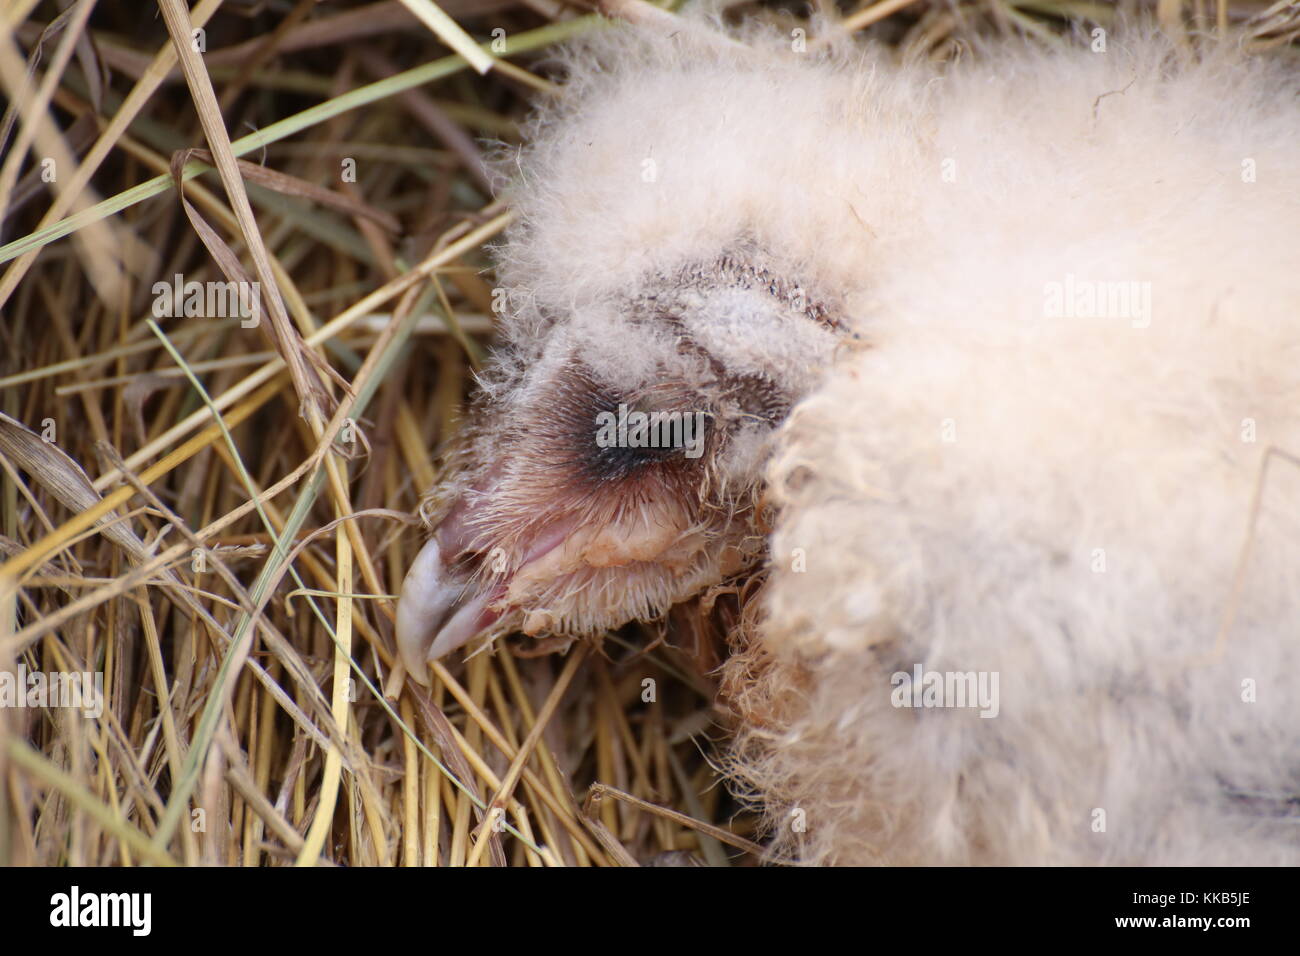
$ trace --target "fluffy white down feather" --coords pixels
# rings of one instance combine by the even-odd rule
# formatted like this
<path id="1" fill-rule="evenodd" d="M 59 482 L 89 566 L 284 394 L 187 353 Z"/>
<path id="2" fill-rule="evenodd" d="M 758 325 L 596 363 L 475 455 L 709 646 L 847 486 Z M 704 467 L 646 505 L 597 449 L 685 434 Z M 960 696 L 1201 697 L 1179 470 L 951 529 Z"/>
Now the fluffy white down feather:
<path id="1" fill-rule="evenodd" d="M 1294 73 L 1223 51 L 1195 58 L 1145 35 L 1112 36 L 1106 53 L 992 47 L 947 68 L 896 65 L 872 50 L 846 49 L 824 58 L 792 52 L 787 38 L 746 37 L 747 54 L 620 28 L 573 52 L 565 103 L 542 112 L 512 173 L 522 224 L 502 251 L 502 284 L 530 295 L 516 339 L 549 311 L 592 314 L 655 275 L 745 244 L 829 302 L 858 334 L 780 432 L 768 476 L 779 514 L 754 647 L 731 666 L 748 668 L 733 773 L 767 803 L 774 857 L 810 863 L 1298 863 L 1300 841 L 1300 466 L 1282 456 L 1270 457 L 1257 516 L 1251 506 L 1269 448 L 1300 453 L 1300 117 Z M 927 670 L 998 674 L 999 710 L 894 707 L 891 675 Z M 1136 283 L 1137 296 L 1123 315 L 1053 315 L 1054 295 L 1101 282 Z M 758 327 L 746 343 L 781 375 L 810 376 L 800 357 Z M 634 363 L 612 340 L 603 361 Z"/>

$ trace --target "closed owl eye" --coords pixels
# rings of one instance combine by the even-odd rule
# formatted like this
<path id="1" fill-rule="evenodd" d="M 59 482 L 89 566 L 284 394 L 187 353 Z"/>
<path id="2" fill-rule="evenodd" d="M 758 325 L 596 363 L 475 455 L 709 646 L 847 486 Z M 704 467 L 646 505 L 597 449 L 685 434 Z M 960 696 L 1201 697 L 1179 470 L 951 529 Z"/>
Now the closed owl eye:
<path id="1" fill-rule="evenodd" d="M 670 477 L 698 470 L 709 448 L 714 429 L 713 415 L 694 390 L 676 381 L 663 381 L 632 389 L 620 389 L 598 380 L 577 362 L 556 379 L 554 388 L 533 412 L 532 441 L 525 442 L 538 467 L 547 471 L 552 481 L 613 485 L 638 478 Z"/>
<path id="2" fill-rule="evenodd" d="M 702 458 L 711 426 L 711 417 L 700 409 L 659 407 L 651 403 L 632 401 L 609 401 L 595 413 L 589 453 L 585 459 L 586 471 L 598 481 L 617 481 L 650 466 L 666 466 L 683 467 Z"/>

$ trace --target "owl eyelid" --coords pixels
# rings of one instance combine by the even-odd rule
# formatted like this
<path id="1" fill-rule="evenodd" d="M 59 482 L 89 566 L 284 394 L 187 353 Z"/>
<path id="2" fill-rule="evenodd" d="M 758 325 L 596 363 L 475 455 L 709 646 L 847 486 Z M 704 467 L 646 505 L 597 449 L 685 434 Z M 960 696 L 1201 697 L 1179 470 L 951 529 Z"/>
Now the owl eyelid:
<path id="1" fill-rule="evenodd" d="M 711 415 L 701 410 L 656 409 L 647 411 L 620 401 L 616 409 L 600 409 L 594 416 L 596 446 L 603 448 L 618 447 L 633 448 L 680 449 L 700 446 Z"/>

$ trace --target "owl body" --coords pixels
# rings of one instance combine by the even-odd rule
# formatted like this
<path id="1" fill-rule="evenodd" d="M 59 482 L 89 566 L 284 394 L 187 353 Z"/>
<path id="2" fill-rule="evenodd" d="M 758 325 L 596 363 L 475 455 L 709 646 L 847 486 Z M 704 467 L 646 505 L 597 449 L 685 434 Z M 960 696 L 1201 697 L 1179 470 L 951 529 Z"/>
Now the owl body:
<path id="1" fill-rule="evenodd" d="M 673 524 L 676 544 L 602 565 L 600 625 L 651 615 L 723 578 L 729 546 L 754 536 L 752 499 L 763 493 L 776 505 L 776 528 L 758 556 L 768 575 L 725 680 L 740 723 L 729 768 L 736 786 L 765 810 L 773 859 L 806 863 L 1277 864 L 1300 860 L 1300 507 L 1300 325 L 1300 111 L 1295 73 L 1221 49 L 1195 54 L 1135 30 L 1102 52 L 995 44 L 948 66 L 897 63 L 882 51 L 853 46 L 815 55 L 755 34 L 727 44 L 623 28 L 572 51 L 563 101 L 538 111 L 524 148 L 505 165 L 519 220 L 499 253 L 500 281 L 512 294 L 502 353 L 485 386 L 497 408 L 535 409 L 574 361 L 595 381 L 650 381 L 688 345 L 704 371 L 667 376 L 709 396 L 741 394 L 737 425 L 706 474 L 734 494 Z M 673 554 L 656 592 L 621 606 L 616 570 Z M 482 465 L 455 493 L 490 498 L 498 486 Z"/>

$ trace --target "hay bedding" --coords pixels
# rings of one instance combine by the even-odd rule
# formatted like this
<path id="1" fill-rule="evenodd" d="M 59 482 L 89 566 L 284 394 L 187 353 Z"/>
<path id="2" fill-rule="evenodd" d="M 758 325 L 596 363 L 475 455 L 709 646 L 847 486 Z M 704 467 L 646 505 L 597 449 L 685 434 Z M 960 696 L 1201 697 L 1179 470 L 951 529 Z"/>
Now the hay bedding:
<path id="1" fill-rule="evenodd" d="M 200 3 L 187 16 L 204 24 L 203 49 L 176 61 L 170 35 L 189 36 L 183 5 L 168 0 L 159 18 L 113 3 L 71 5 L 57 27 L 52 3 L 20 3 L 0 56 L 0 72 L 10 99 L 0 191 L 6 210 L 0 296 L 0 674 L 102 674 L 103 711 L 90 719 L 62 705 L 0 708 L 0 863 L 35 865 L 84 864 L 611 865 L 658 862 L 752 863 L 761 856 L 755 815 L 730 796 L 717 769 L 731 725 L 713 678 L 721 643 L 757 581 L 657 626 L 634 624 L 560 657 L 518 637 L 464 663 L 437 664 L 428 690 L 407 682 L 393 645 L 392 599 L 419 543 L 411 515 L 439 472 L 432 450 L 454 433 L 457 408 L 492 336 L 495 289 L 484 248 L 510 220 L 479 160 L 484 139 L 513 143 L 528 100 L 558 93 L 542 57 L 549 46 L 596 27 L 596 19 L 560 3 L 457 0 L 440 6 L 476 37 L 508 37 L 496 70 L 475 75 L 400 4 Z M 869 3 L 843 14 L 843 29 L 868 29 L 909 56 L 953 57 L 973 35 L 1008 31 L 1054 44 L 1077 7 L 1109 24 L 1114 11 L 1093 4 L 931 3 Z M 1180 38 L 1235 25 L 1257 46 L 1286 54 L 1297 24 L 1281 4 L 1161 4 L 1162 26 Z M 154 305 L 178 275 L 186 282 L 259 281 L 266 292 L 256 331 L 182 292 L 165 316 Z M 730 15 L 810 30 L 809 24 L 779 7 L 737 6 Z M 465 37 L 444 24 L 441 39 L 454 49 Z"/>

